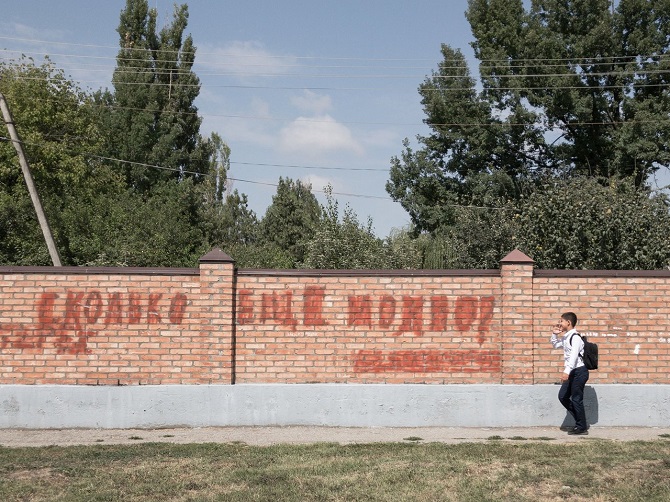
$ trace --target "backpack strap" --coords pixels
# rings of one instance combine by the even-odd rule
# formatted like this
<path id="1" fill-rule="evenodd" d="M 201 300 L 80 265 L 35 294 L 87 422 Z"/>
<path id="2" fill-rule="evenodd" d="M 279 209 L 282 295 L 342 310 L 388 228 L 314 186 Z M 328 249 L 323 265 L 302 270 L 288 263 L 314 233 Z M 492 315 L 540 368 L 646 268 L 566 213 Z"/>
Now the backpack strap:
<path id="1" fill-rule="evenodd" d="M 583 338 L 579 332 L 576 332 L 571 335 L 570 342 L 569 341 L 571 349 L 572 347 L 572 340 L 575 335 L 576 335 L 582 339 L 583 341 Z M 581 350 L 578 357 L 582 358 L 583 361 L 583 357 L 584 345 Z"/>

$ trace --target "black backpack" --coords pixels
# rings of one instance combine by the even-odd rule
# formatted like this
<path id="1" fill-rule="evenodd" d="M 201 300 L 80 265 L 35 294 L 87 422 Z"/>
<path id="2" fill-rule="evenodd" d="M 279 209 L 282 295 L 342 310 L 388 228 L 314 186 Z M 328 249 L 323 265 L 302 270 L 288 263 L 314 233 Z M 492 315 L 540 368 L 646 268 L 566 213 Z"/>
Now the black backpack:
<path id="1" fill-rule="evenodd" d="M 598 348 L 597 344 L 587 341 L 587 337 L 584 336 L 579 333 L 576 333 L 571 336 L 577 335 L 582 338 L 584 345 L 582 358 L 585 365 L 587 369 L 592 370 L 596 370 L 598 367 Z M 570 344 L 572 347 L 572 336 L 570 339 Z"/>

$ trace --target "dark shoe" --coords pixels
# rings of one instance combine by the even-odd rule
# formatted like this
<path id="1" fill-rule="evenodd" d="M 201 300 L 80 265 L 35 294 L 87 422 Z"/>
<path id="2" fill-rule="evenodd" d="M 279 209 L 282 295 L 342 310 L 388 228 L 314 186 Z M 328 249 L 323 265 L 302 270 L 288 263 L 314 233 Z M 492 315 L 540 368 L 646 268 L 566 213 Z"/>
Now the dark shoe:
<path id="1" fill-rule="evenodd" d="M 570 431 L 574 429 L 574 426 L 560 426 L 559 430 L 566 432 Z"/>
<path id="2" fill-rule="evenodd" d="M 569 431 L 568 430 L 568 435 L 587 435 L 589 434 L 587 429 L 582 429 L 574 428 Z"/>

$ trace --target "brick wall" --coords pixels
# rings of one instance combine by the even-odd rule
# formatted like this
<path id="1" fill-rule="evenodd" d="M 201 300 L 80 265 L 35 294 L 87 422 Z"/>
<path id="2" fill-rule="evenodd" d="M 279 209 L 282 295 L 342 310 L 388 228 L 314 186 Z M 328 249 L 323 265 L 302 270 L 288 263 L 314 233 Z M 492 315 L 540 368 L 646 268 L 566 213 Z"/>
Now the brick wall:
<path id="1" fill-rule="evenodd" d="M 661 271 L 616 271 L 604 272 L 582 271 L 536 271 L 534 281 L 534 314 L 535 352 L 534 363 L 535 381 L 540 383 L 550 381 L 554 372 L 553 358 L 540 334 L 545 326 L 550 326 L 556 317 L 555 310 L 572 310 L 579 315 L 578 330 L 600 346 L 600 368 L 591 374 L 591 383 L 638 383 L 643 384 L 670 383 L 670 271 Z"/>
<path id="2" fill-rule="evenodd" d="M 235 270 L 232 259 L 217 249 L 202 258 L 199 269 L 57 268 L 0 267 L 0 384 L 57 384 L 98 385 L 277 383 L 421 383 L 529 384 L 555 382 L 561 370 L 562 352 L 551 349 L 548 339 L 552 326 L 563 311 L 574 310 L 580 318 L 578 329 L 600 345 L 601 368 L 592 374 L 590 383 L 670 383 L 667 367 L 670 360 L 670 271 L 534 271 L 532 260 L 516 250 L 503 260 L 500 270 L 468 271 L 289 271 Z"/>
<path id="3" fill-rule="evenodd" d="M 502 363 L 500 345 L 500 280 L 497 274 L 451 275 L 394 273 L 349 275 L 323 272 L 317 275 L 271 276 L 241 272 L 238 278 L 238 313 L 236 331 L 236 381 L 245 383 L 258 382 L 288 383 L 293 382 L 410 383 L 499 383 Z"/>

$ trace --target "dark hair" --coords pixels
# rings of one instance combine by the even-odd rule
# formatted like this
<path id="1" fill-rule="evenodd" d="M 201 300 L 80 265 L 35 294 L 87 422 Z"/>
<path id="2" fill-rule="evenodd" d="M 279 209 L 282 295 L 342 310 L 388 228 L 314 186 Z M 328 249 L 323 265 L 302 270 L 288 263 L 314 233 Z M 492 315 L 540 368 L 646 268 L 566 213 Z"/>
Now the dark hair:
<path id="1" fill-rule="evenodd" d="M 562 314 L 561 318 L 570 322 L 574 328 L 577 324 L 578 320 L 576 314 L 572 312 L 567 312 L 563 314 Z"/>

